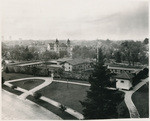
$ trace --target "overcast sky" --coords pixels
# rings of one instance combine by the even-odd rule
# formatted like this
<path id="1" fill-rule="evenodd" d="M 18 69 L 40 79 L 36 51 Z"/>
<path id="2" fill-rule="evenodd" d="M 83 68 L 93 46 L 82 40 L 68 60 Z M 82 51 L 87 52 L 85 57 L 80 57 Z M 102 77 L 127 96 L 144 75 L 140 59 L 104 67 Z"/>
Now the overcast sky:
<path id="1" fill-rule="evenodd" d="M 27 39 L 54 39 L 56 38 L 61 39 L 65 39 L 69 38 L 73 40 L 76 39 L 80 40 L 81 39 L 107 39 L 107 38 L 116 40 L 117 39 L 143 39 L 148 36 L 148 1 L 130 0 L 2 0 L 2 34 L 6 40 L 12 35 L 12 39 L 16 39 L 20 38 Z"/>

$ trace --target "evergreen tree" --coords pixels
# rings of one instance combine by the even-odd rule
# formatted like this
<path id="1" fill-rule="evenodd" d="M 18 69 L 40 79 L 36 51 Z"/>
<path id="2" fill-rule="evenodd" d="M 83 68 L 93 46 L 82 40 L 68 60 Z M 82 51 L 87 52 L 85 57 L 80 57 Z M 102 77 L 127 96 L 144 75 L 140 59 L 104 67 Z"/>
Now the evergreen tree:
<path id="1" fill-rule="evenodd" d="M 87 119 L 106 119 L 117 118 L 117 103 L 115 98 L 114 97 L 114 91 L 109 90 L 106 88 L 109 84 L 109 74 L 106 67 L 104 65 L 104 56 L 101 49 L 99 49 L 99 52 L 98 61 L 93 72 L 92 77 L 91 75 L 89 79 L 90 85 L 91 83 L 90 89 L 87 93 L 87 99 L 86 99 L 82 102 L 81 103 L 84 108 L 83 110 L 83 114 L 86 120 Z"/>

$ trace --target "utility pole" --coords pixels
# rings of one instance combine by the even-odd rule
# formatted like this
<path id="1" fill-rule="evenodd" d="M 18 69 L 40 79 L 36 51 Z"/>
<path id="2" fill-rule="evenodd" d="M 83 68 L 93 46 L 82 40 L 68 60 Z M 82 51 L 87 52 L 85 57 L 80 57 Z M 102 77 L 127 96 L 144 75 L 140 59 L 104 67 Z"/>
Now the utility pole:
<path id="1" fill-rule="evenodd" d="M 67 90 L 68 88 L 68 78 L 67 80 Z"/>

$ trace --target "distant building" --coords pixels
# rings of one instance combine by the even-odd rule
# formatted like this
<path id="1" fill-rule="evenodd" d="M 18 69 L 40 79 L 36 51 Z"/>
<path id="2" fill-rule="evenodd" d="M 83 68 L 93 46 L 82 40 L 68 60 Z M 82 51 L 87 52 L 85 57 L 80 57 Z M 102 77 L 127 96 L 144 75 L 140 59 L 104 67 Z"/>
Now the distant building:
<path id="1" fill-rule="evenodd" d="M 110 71 L 112 73 L 120 74 L 125 71 L 125 72 L 130 73 L 135 73 L 140 71 L 141 70 L 143 69 L 141 68 L 137 68 L 131 67 L 133 68 L 129 67 L 118 66 L 114 66 L 108 65 L 108 67 L 107 67 Z"/>
<path id="2" fill-rule="evenodd" d="M 60 43 L 57 38 L 56 41 L 53 43 L 49 43 L 47 47 L 47 50 L 50 51 L 58 53 L 60 53 L 60 51 L 67 51 L 70 57 L 72 57 L 72 49 L 70 40 L 68 39 L 66 44 L 64 43 Z"/>
<path id="3" fill-rule="evenodd" d="M 132 86 L 132 78 L 134 77 L 133 74 L 131 74 L 127 72 L 124 71 L 124 72 L 115 76 L 116 80 L 116 88 L 129 90 Z"/>
<path id="4" fill-rule="evenodd" d="M 66 61 L 63 63 L 62 64 L 65 71 L 86 71 L 94 69 L 92 67 L 92 62 L 91 61 L 86 59 L 87 60 L 83 59 L 73 59 L 75 60 L 70 60 Z"/>

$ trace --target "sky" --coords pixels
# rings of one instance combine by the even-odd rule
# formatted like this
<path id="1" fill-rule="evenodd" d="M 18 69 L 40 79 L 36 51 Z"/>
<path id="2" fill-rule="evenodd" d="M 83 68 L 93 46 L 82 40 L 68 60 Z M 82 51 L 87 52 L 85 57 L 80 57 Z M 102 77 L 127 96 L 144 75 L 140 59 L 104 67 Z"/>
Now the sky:
<path id="1" fill-rule="evenodd" d="M 134 0 L 2 0 L 2 36 L 4 36 L 4 39 L 20 39 L 18 38 L 27 39 L 56 39 L 54 38 L 63 39 L 67 39 L 78 40 L 85 39 L 83 40 L 104 39 L 119 40 L 132 39 L 137 40 L 147 38 L 149 33 L 148 30 L 149 26 L 148 25 L 148 9 L 149 5 L 148 1 Z"/>

